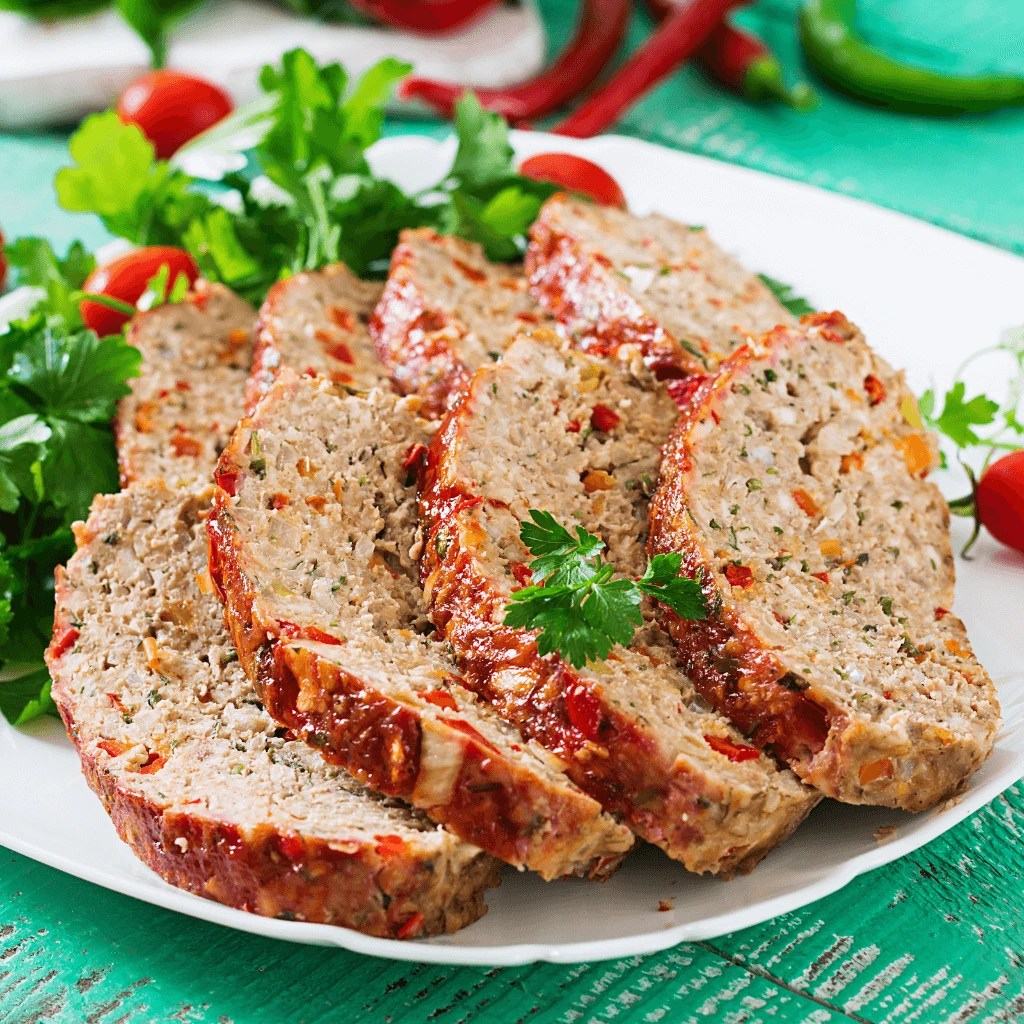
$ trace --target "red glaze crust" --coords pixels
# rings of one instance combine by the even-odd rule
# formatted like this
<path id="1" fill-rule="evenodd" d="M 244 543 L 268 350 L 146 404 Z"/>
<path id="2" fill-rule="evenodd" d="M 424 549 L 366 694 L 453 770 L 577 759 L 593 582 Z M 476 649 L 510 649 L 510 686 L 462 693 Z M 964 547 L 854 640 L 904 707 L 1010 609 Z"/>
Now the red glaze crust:
<path id="1" fill-rule="evenodd" d="M 384 938 L 404 938 L 454 932 L 485 915 L 484 889 L 500 884 L 499 867 L 491 858 L 481 856 L 456 878 L 437 873 L 429 857 L 365 842 L 339 843 L 262 826 L 244 833 L 233 824 L 160 806 L 120 783 L 106 767 L 75 720 L 61 677 L 61 640 L 72 626 L 62 607 L 61 593 L 68 585 L 62 568 L 57 568 L 57 614 L 47 663 L 54 681 L 53 694 L 70 738 L 74 742 L 86 781 L 101 800 L 120 837 L 144 863 L 170 884 L 202 897 L 261 916 L 337 925 Z"/>
<path id="2" fill-rule="evenodd" d="M 599 690 L 558 656 L 540 656 L 533 632 L 501 625 L 507 599 L 479 568 L 474 552 L 483 530 L 473 517 L 485 499 L 457 488 L 447 458 L 457 447 L 465 418 L 472 415 L 472 390 L 435 433 L 421 484 L 421 517 L 429 528 L 420 568 L 430 598 L 432 620 L 455 650 L 465 685 L 486 699 L 505 718 L 562 760 L 571 779 L 610 811 L 619 814 L 639 836 L 659 846 L 693 872 L 715 872 L 726 878 L 749 871 L 796 827 L 815 803 L 806 799 L 789 811 L 759 821 L 754 813 L 743 841 L 720 825 L 734 808 L 729 785 L 663 750 L 654 731 L 603 698 Z"/>
<path id="3" fill-rule="evenodd" d="M 927 775 L 913 785 L 893 779 L 904 772 L 894 739 L 890 758 L 875 734 L 869 747 L 866 728 L 826 694 L 794 676 L 742 614 L 742 602 L 732 601 L 716 579 L 716 562 L 686 511 L 688 489 L 694 484 L 702 423 L 710 418 L 719 423 L 719 402 L 748 375 L 752 359 L 776 364 L 785 354 L 800 348 L 807 340 L 802 330 L 780 326 L 729 355 L 714 374 L 691 378 L 672 387 L 682 412 L 675 432 L 664 447 L 660 483 L 651 506 L 649 553 L 682 553 L 681 575 L 702 579 L 702 589 L 711 613 L 705 621 L 685 621 L 662 606 L 661 619 L 675 642 L 683 664 L 701 694 L 759 746 L 770 746 L 799 776 L 829 796 L 855 803 L 868 803 L 922 810 L 960 791 L 977 765 L 966 764 L 962 776 L 936 762 L 929 768 L 930 751 L 913 752 L 906 760 Z M 812 328 L 826 343 L 843 344 L 857 336 L 857 329 L 839 312 L 809 314 L 801 319 L 803 329 Z M 977 665 L 961 669 L 967 680 L 983 682 L 984 671 Z M 868 395 L 882 386 L 869 376 Z M 826 586 L 829 573 L 814 573 Z M 918 476 L 930 469 L 923 457 Z M 922 438 L 921 451 L 931 448 Z M 818 510 L 801 507 L 808 515 Z M 912 459 L 905 453 L 909 471 Z"/>
<path id="4" fill-rule="evenodd" d="M 450 724 L 374 687 L 371 683 L 344 670 L 329 657 L 330 644 L 321 646 L 295 626 L 260 616 L 261 604 L 246 577 L 239 571 L 231 515 L 223 505 L 209 518 L 210 574 L 225 601 L 227 622 L 243 667 L 254 683 L 269 714 L 319 750 L 325 759 L 339 765 L 380 792 L 406 800 L 461 837 L 511 864 L 530 867 L 547 879 L 574 872 L 601 879 L 616 870 L 629 846 L 627 835 L 610 835 L 599 805 L 571 789 L 551 784 L 455 720 Z M 436 767 L 425 755 L 425 735 L 446 764 L 459 763 L 441 798 L 432 781 Z M 617 853 L 594 855 L 591 851 L 610 843 Z"/>
<path id="5" fill-rule="evenodd" d="M 453 237 L 442 237 L 431 229 L 404 231 L 392 256 L 389 275 L 383 294 L 369 324 L 380 361 L 390 370 L 393 387 L 402 395 L 418 395 L 422 398 L 421 415 L 432 420 L 442 417 L 467 388 L 476 365 L 467 367 L 463 353 L 470 329 L 441 296 L 424 287 L 419 265 L 422 257 L 417 248 L 419 242 L 435 243 L 451 266 L 451 274 L 468 282 L 497 316 L 507 317 L 517 295 L 529 306 L 512 317 L 522 323 L 537 324 L 543 318 L 525 292 L 525 280 L 511 268 L 485 264 L 487 273 L 470 264 L 481 260 L 475 246 Z M 504 347 L 512 341 L 514 332 L 510 331 L 499 343 Z M 495 306 L 494 292 L 503 297 Z"/>
<path id="6" fill-rule="evenodd" d="M 577 238 L 557 227 L 558 203 L 567 201 L 567 196 L 557 195 L 546 204 L 532 227 L 525 262 L 531 293 L 558 321 L 568 326 L 576 344 L 583 350 L 600 355 L 612 354 L 623 345 L 635 345 L 642 354 L 646 364 L 662 379 L 670 379 L 704 371 L 704 364 L 688 352 L 657 323 L 616 279 L 610 261 L 598 254 L 590 255 Z"/>

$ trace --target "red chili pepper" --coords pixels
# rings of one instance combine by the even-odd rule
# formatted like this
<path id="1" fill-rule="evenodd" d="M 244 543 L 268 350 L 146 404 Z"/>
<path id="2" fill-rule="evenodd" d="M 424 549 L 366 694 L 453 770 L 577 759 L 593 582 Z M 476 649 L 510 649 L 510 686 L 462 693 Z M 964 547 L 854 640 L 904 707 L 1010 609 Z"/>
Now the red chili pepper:
<path id="1" fill-rule="evenodd" d="M 752 570 L 746 566 L 738 566 L 730 564 L 725 567 L 725 575 L 727 580 L 731 586 L 746 589 L 752 587 L 756 581 Z"/>
<path id="2" fill-rule="evenodd" d="M 155 752 L 150 752 L 145 763 L 138 768 L 139 774 L 145 775 L 154 774 L 164 767 L 166 763 L 166 757 Z"/>
<path id="3" fill-rule="evenodd" d="M 573 38 L 551 66 L 536 76 L 514 86 L 473 90 L 483 107 L 497 112 L 513 123 L 540 117 L 550 113 L 572 100 L 593 83 L 618 49 L 625 35 L 631 8 L 629 0 L 585 0 L 580 20 Z M 452 117 L 457 100 L 466 92 L 466 86 L 412 76 L 399 85 L 398 94 L 403 99 L 419 99 L 446 117 Z"/>
<path id="4" fill-rule="evenodd" d="M 498 5 L 501 0 L 350 0 L 352 6 L 375 20 L 392 27 L 426 35 L 440 35 L 463 28 L 479 18 Z"/>
<path id="5" fill-rule="evenodd" d="M 817 103 L 816 92 L 807 84 L 802 82 L 792 87 L 786 85 L 783 68 L 777 57 L 759 37 L 723 20 L 717 27 L 696 56 L 696 62 L 711 79 L 729 90 L 754 102 L 778 100 L 800 111 L 811 110 Z M 659 21 L 670 15 L 678 4 L 677 0 L 646 0 L 647 6 L 654 18 Z"/>
<path id="6" fill-rule="evenodd" d="M 522 562 L 513 560 L 508 563 L 511 574 L 517 583 L 524 588 L 532 585 L 533 581 L 532 576 L 532 572 L 527 564 Z"/>
<path id="7" fill-rule="evenodd" d="M 286 620 L 278 620 L 279 633 L 282 637 L 290 639 L 304 639 L 329 645 L 344 645 L 345 641 L 315 626 L 302 626 Z"/>
<path id="8" fill-rule="evenodd" d="M 878 378 L 870 374 L 865 377 L 863 384 L 864 388 L 869 397 L 869 405 L 874 406 L 882 402 L 886 397 L 886 390 L 884 385 Z"/>
<path id="9" fill-rule="evenodd" d="M 578 109 L 552 130 L 563 135 L 584 138 L 592 137 L 608 128 L 623 113 L 663 79 L 696 54 L 728 11 L 737 4 L 739 0 L 693 0 L 689 4 L 674 10 L 636 52 L 624 63 L 610 80 L 585 101 Z"/>

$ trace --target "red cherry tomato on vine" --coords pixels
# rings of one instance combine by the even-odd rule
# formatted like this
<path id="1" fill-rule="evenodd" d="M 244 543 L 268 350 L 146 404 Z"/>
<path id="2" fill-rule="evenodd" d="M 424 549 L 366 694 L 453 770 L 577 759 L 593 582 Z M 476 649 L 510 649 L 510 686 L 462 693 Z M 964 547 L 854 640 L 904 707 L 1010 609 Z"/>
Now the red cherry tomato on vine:
<path id="1" fill-rule="evenodd" d="M 977 485 L 976 498 L 977 515 L 981 522 L 999 542 L 1024 552 L 1024 450 L 1006 455 L 990 465 Z"/>
<path id="2" fill-rule="evenodd" d="M 199 269 L 191 255 L 183 249 L 166 246 L 155 246 L 135 250 L 94 271 L 83 284 L 82 291 L 93 294 L 102 294 L 134 306 L 142 295 L 149 281 L 155 277 L 164 264 L 169 268 L 168 285 L 172 286 L 180 274 L 185 274 L 191 286 L 199 275 Z M 87 300 L 80 303 L 80 312 L 85 326 L 103 337 L 119 333 L 129 317 L 114 309 Z"/>
<path id="3" fill-rule="evenodd" d="M 143 75 L 130 85 L 119 98 L 117 112 L 122 122 L 136 125 L 154 146 L 158 159 L 167 159 L 193 138 L 220 121 L 234 110 L 230 97 L 219 87 L 203 79 L 174 71 L 158 70 Z"/>
<path id="4" fill-rule="evenodd" d="M 543 153 L 526 159 L 519 167 L 519 174 L 534 180 L 550 182 L 572 192 L 582 194 L 600 204 L 626 209 L 626 200 L 621 188 L 612 176 L 598 165 L 587 159 L 568 153 Z"/>

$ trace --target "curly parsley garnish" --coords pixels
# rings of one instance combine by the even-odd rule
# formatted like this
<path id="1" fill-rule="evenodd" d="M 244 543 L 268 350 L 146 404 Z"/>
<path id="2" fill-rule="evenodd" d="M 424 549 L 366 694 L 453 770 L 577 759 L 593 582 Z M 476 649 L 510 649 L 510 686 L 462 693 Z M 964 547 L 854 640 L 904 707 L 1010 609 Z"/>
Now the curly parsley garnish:
<path id="1" fill-rule="evenodd" d="M 605 660 L 615 645 L 628 646 L 643 619 L 639 607 L 644 594 L 659 600 L 685 619 L 705 619 L 706 607 L 699 581 L 679 576 L 680 554 L 655 555 L 640 580 L 613 579 L 614 567 L 602 561 L 600 553 L 605 547 L 604 542 L 581 527 L 575 527 L 575 537 L 548 512 L 530 509 L 531 522 L 522 521 L 520 537 L 535 559 L 530 565 L 533 584 L 513 594 L 506 611 L 504 625 L 541 630 L 537 645 L 541 656 L 556 652 L 578 669 L 591 660 Z"/>

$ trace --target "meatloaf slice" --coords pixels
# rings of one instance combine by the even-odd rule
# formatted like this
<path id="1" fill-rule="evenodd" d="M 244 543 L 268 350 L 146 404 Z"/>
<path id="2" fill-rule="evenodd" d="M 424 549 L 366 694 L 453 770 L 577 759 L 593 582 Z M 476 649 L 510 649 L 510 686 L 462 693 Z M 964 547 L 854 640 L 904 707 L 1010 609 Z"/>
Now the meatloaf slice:
<path id="1" fill-rule="evenodd" d="M 58 576 L 54 637 L 47 654 L 56 703 L 77 749 L 87 781 L 101 799 L 121 837 L 142 861 L 172 884 L 204 897 L 266 916 L 342 925 L 373 935 L 402 938 L 457 930 L 484 914 L 484 888 L 499 884 L 498 861 L 438 828 L 422 814 L 372 792 L 280 728 L 265 711 L 239 665 L 207 573 L 205 519 L 212 495 L 171 491 L 158 482 L 96 499 L 88 522 L 76 525 L 77 552 Z"/>
<path id="2" fill-rule="evenodd" d="M 529 294 L 521 265 L 494 265 L 486 259 L 480 246 L 454 237 L 441 236 L 431 229 L 405 229 L 392 256 L 390 274 L 370 326 L 380 360 L 388 367 L 394 387 L 402 394 L 420 396 L 422 416 L 439 418 L 465 388 L 472 373 L 480 366 L 498 359 L 523 326 L 549 320 Z"/>
<path id="3" fill-rule="evenodd" d="M 282 366 L 288 366 L 298 373 L 325 375 L 334 382 L 362 391 L 387 384 L 387 373 L 377 357 L 368 332 L 369 318 L 381 294 L 382 284 L 358 279 L 345 265 L 339 263 L 316 271 L 300 273 L 279 282 L 271 288 L 260 310 L 252 372 L 246 394 L 246 409 L 251 410 L 270 386 Z"/>
<path id="4" fill-rule="evenodd" d="M 609 658 L 578 671 L 555 655 L 539 656 L 535 632 L 502 625 L 511 595 L 529 580 L 529 554 L 519 535 L 530 508 L 549 512 L 565 526 L 580 525 L 605 540 L 607 561 L 624 575 L 640 576 L 646 560 L 647 496 L 656 479 L 658 451 L 676 418 L 676 406 L 636 356 L 633 366 L 562 350 L 551 331 L 516 340 L 499 365 L 478 370 L 464 400 L 445 419 L 432 444 L 420 508 L 429 530 L 421 561 L 434 621 L 454 650 L 466 685 L 494 705 L 501 715 L 562 760 L 574 782 L 691 870 L 731 875 L 751 868 L 801 821 L 819 797 L 758 750 L 702 699 L 676 663 L 669 638 L 652 623 L 642 629 L 630 650 L 616 647 Z"/>
<path id="5" fill-rule="evenodd" d="M 143 353 L 141 376 L 129 382 L 133 391 L 120 402 L 115 422 L 122 486 L 145 479 L 162 479 L 171 487 L 208 486 L 215 463 L 243 412 L 243 392 L 252 357 L 252 333 L 256 318 L 252 308 L 224 286 L 200 281 L 182 303 L 163 305 L 134 317 L 127 339 Z"/>
<path id="6" fill-rule="evenodd" d="M 954 574 L 946 504 L 936 486 L 923 479 L 935 461 L 934 438 L 922 431 L 915 400 L 898 374 L 868 348 L 859 331 L 837 313 L 805 316 L 801 327 L 779 328 L 733 354 L 715 375 L 684 382 L 678 391 L 685 412 L 667 448 L 652 517 L 651 552 L 682 551 L 686 575 L 702 575 L 711 613 L 707 622 L 683 622 L 664 611 L 684 665 L 703 695 L 759 744 L 769 744 L 805 780 L 840 800 L 922 810 L 961 792 L 990 752 L 999 723 L 999 708 L 989 676 L 973 656 L 961 619 L 952 613 Z"/>
<path id="7" fill-rule="evenodd" d="M 648 362 L 664 377 L 709 370 L 753 333 L 758 335 L 776 325 L 795 322 L 761 281 L 713 243 L 704 229 L 684 225 L 658 214 L 642 216 L 557 195 L 547 202 L 533 226 L 525 265 L 532 295 L 563 324 L 579 347 L 606 353 L 625 343 L 638 345 Z"/>
<path id="8" fill-rule="evenodd" d="M 608 874 L 632 843 L 631 834 L 568 780 L 557 760 L 526 740 L 461 685 L 448 650 L 430 636 L 415 560 L 420 546 L 414 470 L 430 436 L 405 399 L 375 389 L 366 397 L 340 394 L 330 383 L 284 372 L 225 451 L 218 470 L 219 508 L 210 525 L 211 571 L 226 600 L 228 620 L 241 660 L 273 717 L 382 793 L 404 798 L 461 837 L 515 865 L 532 868 L 546 878 L 572 873 Z"/>

